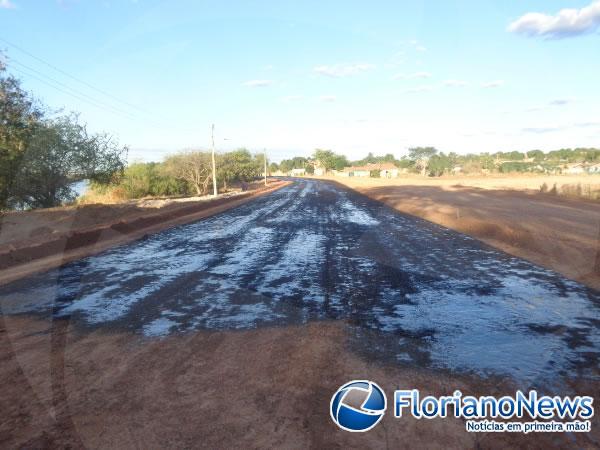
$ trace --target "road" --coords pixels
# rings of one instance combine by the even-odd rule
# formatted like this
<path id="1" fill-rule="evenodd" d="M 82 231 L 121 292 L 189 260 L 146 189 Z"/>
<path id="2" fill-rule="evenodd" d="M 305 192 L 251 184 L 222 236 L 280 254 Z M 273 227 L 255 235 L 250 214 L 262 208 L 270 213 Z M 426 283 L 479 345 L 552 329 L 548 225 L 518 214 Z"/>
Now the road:
<path id="1" fill-rule="evenodd" d="M 556 380 L 561 374 L 597 376 L 600 345 L 600 295 L 559 275 L 493 249 L 469 237 L 413 217 L 402 215 L 383 205 L 329 183 L 302 180 L 238 208 L 198 222 L 176 227 L 37 276 L 11 284 L 0 289 L 1 314 L 36 314 L 68 319 L 82 330 L 102 328 L 128 330 L 156 340 L 166 335 L 201 329 L 244 329 L 344 319 L 352 331 L 351 349 L 366 357 L 391 363 L 508 376 L 521 383 Z"/>

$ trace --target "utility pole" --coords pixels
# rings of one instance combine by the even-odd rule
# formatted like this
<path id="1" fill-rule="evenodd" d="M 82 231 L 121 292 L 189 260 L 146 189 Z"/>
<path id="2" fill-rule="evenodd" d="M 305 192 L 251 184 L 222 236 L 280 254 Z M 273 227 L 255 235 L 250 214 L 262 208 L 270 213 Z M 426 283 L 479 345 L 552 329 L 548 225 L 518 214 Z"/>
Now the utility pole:
<path id="1" fill-rule="evenodd" d="M 264 149 L 264 178 L 265 186 L 267 186 L 267 158 L 266 149 Z"/>
<path id="2" fill-rule="evenodd" d="M 213 195 L 216 197 L 218 194 L 217 189 L 216 172 L 215 153 L 215 149 L 214 132 L 215 126 L 216 125 L 212 124 L 212 131 L 211 135 L 212 139 L 212 171 L 213 191 Z"/>

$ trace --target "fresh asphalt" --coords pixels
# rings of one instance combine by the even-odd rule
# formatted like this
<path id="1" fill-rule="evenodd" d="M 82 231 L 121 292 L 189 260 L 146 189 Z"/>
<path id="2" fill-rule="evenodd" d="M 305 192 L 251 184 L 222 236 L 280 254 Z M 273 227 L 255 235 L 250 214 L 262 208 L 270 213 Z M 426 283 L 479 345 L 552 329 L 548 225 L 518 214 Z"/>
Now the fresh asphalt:
<path id="1" fill-rule="evenodd" d="M 201 329 L 243 329 L 304 323 L 321 320 L 345 320 L 352 336 L 350 347 L 364 356 L 389 363 L 508 376 L 525 384 L 567 375 L 595 378 L 599 372 L 600 330 L 600 294 L 557 274 L 491 248 L 471 238 L 417 218 L 407 216 L 332 183 L 297 179 L 293 184 L 237 208 L 197 222 L 173 228 L 4 287 L 0 291 L 1 314 L 28 314 L 67 319 L 81 330 L 101 328 L 131 331 L 152 338 Z"/>

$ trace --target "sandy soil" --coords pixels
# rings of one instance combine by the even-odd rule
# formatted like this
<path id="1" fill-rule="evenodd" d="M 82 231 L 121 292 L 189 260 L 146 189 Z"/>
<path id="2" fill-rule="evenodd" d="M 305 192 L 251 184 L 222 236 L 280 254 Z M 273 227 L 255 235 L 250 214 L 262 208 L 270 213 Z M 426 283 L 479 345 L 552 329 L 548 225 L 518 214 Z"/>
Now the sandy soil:
<path id="1" fill-rule="evenodd" d="M 104 250 L 112 246 L 121 244 L 167 228 L 201 219 L 237 206 L 250 200 L 258 195 L 264 195 L 289 183 L 272 179 L 268 187 L 257 185 L 251 191 L 223 195 L 216 199 L 199 198 L 191 201 L 174 200 L 143 200 L 111 205 L 99 205 L 99 204 L 4 213 L 0 219 L 0 285 Z"/>
<path id="2" fill-rule="evenodd" d="M 426 178 L 413 176 L 393 179 L 331 178 L 372 198 L 381 201 L 402 212 L 417 216 L 470 235 L 511 254 L 528 260 L 600 290 L 600 202 L 539 193 L 539 186 L 544 183 L 551 187 L 555 182 L 559 187 L 565 184 L 594 184 L 600 178 L 593 176 L 449 177 L 445 178 Z"/>
<path id="3" fill-rule="evenodd" d="M 382 365 L 361 358 L 349 351 L 347 325 L 343 322 L 316 322 L 306 326 L 239 331 L 197 332 L 151 341 L 131 334 L 99 332 L 79 335 L 67 321 L 49 321 L 21 316 L 4 316 L 0 337 L 0 411 L 0 448 L 55 448 L 311 448 L 462 448 L 592 448 L 600 437 L 597 418 L 592 419 L 592 433 L 569 435 L 553 434 L 467 433 L 462 419 L 429 420 L 395 419 L 390 412 L 376 428 L 365 434 L 347 433 L 336 428 L 329 417 L 329 399 L 339 386 L 356 377 L 377 381 L 388 394 L 398 388 L 418 388 L 435 395 L 449 395 L 456 389 L 475 395 L 514 394 L 513 388 L 492 379 L 484 380 L 467 376 L 454 376 Z M 597 385 L 577 386 L 577 390 L 597 397 L 600 393 Z"/>

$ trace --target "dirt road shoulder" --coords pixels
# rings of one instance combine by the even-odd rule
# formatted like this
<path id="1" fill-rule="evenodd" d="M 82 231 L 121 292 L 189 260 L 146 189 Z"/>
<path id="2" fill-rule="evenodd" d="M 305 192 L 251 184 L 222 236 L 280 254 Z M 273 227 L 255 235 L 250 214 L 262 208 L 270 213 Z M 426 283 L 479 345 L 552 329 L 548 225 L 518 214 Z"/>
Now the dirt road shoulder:
<path id="1" fill-rule="evenodd" d="M 62 264 L 98 253 L 109 248 L 142 238 L 146 235 L 211 216 L 238 206 L 260 196 L 268 194 L 289 184 L 285 181 L 274 181 L 268 186 L 238 195 L 199 202 L 182 203 L 166 209 L 142 210 L 133 214 L 127 210 L 119 211 L 117 207 L 113 207 L 109 219 L 101 222 L 100 217 L 96 226 L 78 227 L 74 218 L 68 218 L 70 225 L 66 231 L 48 229 L 43 231 L 43 235 L 37 239 L 22 240 L 14 239 L 0 245 L 0 285 L 43 271 L 58 267 Z M 95 219 L 95 211 L 90 212 L 80 211 L 76 213 L 85 216 L 92 215 L 91 220 Z M 86 217 L 79 222 L 89 222 L 90 217 Z M 59 222 L 68 219 L 60 218 Z M 38 218 L 41 226 L 43 221 Z M 49 228 L 42 226 L 37 229 Z"/>

